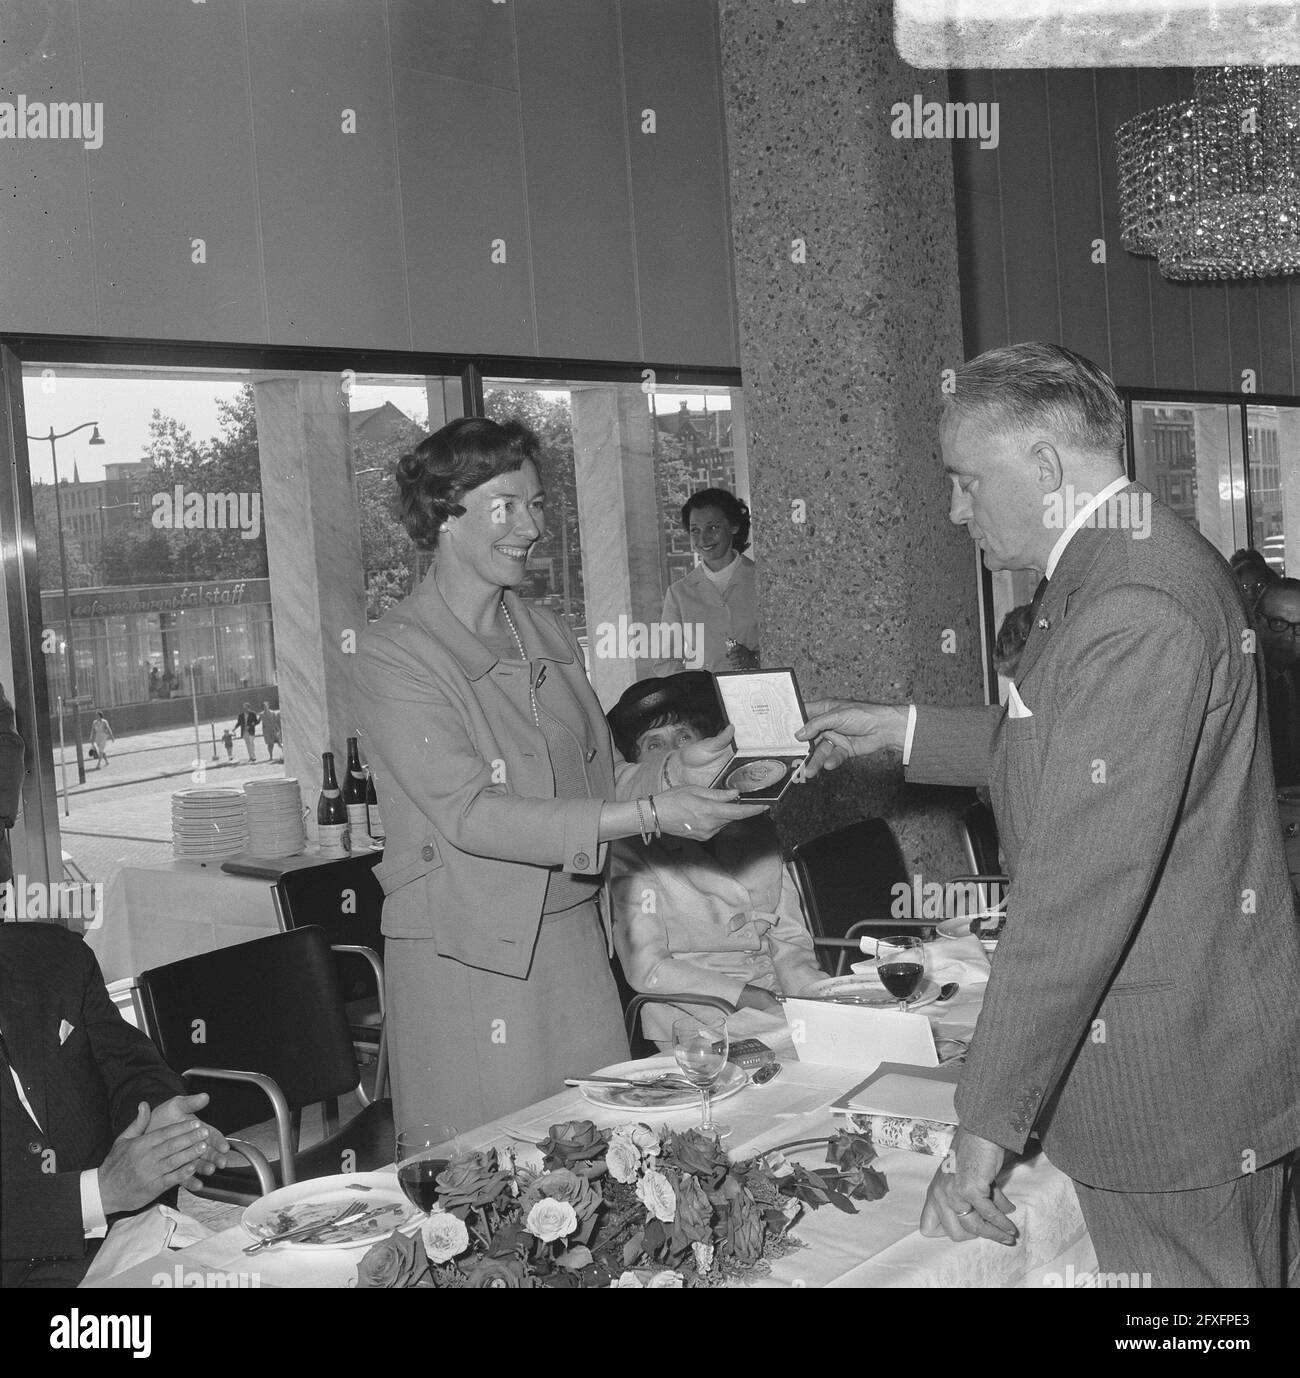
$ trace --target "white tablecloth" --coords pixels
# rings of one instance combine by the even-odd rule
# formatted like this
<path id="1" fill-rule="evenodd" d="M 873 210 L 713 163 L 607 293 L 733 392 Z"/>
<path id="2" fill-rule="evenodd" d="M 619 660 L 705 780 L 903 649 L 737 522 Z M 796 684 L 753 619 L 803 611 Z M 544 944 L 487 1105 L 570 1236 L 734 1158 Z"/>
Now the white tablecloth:
<path id="1" fill-rule="evenodd" d="M 793 1232 L 806 1246 L 772 1262 L 771 1276 L 757 1279 L 758 1286 L 921 1287 L 1005 1287 L 1066 1286 L 1094 1272 L 1097 1265 L 1071 1182 L 1043 1157 L 1015 1165 L 1004 1188 L 1013 1202 L 1021 1240 L 1011 1249 L 982 1239 L 963 1244 L 921 1237 L 917 1227 L 925 1191 L 939 1160 L 905 1152 L 883 1153 L 876 1165 L 886 1176 L 890 1191 L 881 1201 L 860 1203 L 853 1217 L 828 1206 L 805 1213 Z M 827 1137 L 846 1122 L 828 1112 L 829 1104 L 863 1079 L 863 1071 L 790 1062 L 772 1083 L 748 1087 L 715 1105 L 715 1118 L 733 1126 L 725 1145 L 733 1157 L 745 1157 L 793 1140 Z M 270 1249 L 250 1259 L 241 1254 L 250 1237 L 236 1226 L 181 1251 L 161 1255 L 111 1280 L 110 1286 L 174 1285 L 177 1276 L 200 1280 L 224 1273 L 227 1286 L 339 1287 L 352 1282 L 361 1251 Z M 570 1089 L 463 1135 L 462 1142 L 474 1148 L 530 1144 L 545 1137 L 551 1124 L 586 1118 L 603 1128 L 628 1120 L 627 1113 L 603 1109 L 587 1101 L 579 1090 Z M 931 976 L 950 980 L 954 969 L 971 974 L 954 1000 L 928 1008 L 937 1032 L 960 1037 L 972 1028 L 982 994 L 979 945 L 970 939 L 931 946 Z M 654 1116 L 650 1122 L 685 1129 L 697 1122 L 698 1108 Z M 815 1149 L 799 1156 L 810 1167 L 819 1161 Z M 953 963 L 964 956 L 972 960 L 959 968 Z"/>
<path id="2" fill-rule="evenodd" d="M 270 886 L 267 880 L 225 874 L 217 861 L 177 860 L 152 867 L 123 867 L 109 882 L 105 894 L 102 925 L 87 930 L 86 940 L 98 958 L 106 982 L 113 982 L 166 963 L 259 938 L 279 931 Z"/>

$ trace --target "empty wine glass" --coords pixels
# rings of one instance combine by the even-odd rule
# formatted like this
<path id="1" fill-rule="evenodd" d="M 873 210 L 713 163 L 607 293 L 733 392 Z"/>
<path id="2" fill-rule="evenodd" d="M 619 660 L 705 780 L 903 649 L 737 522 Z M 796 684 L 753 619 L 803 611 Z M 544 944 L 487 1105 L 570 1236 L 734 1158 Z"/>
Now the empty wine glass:
<path id="1" fill-rule="evenodd" d="M 725 1014 L 684 1017 L 673 1022 L 673 1043 L 674 1055 L 683 1075 L 698 1089 L 701 1100 L 701 1131 L 722 1138 L 731 1133 L 730 1126 L 713 1123 L 711 1111 L 713 1086 L 727 1064 L 729 1038 Z"/>
<path id="2" fill-rule="evenodd" d="M 925 971 L 925 949 L 922 940 L 916 936 L 897 935 L 880 939 L 877 944 L 877 971 L 884 986 L 899 1002 L 899 1012 L 906 1012 L 910 1001 L 920 987 Z"/>
<path id="3" fill-rule="evenodd" d="M 402 1129 L 396 1136 L 396 1164 L 399 1183 L 404 1193 L 416 1208 L 428 1214 L 433 1208 L 436 1197 L 436 1179 L 461 1151 L 457 1128 L 446 1124 L 421 1124 Z"/>

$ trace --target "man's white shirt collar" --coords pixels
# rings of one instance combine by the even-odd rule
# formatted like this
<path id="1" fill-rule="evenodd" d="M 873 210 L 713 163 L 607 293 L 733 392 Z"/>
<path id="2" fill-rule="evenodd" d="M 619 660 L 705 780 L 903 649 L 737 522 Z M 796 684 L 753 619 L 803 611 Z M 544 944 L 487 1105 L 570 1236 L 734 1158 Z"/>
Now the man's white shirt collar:
<path id="1" fill-rule="evenodd" d="M 1093 512 L 1103 505 L 1112 496 L 1128 485 L 1132 481 L 1125 475 L 1121 475 L 1096 494 L 1074 517 L 1062 532 L 1052 549 L 1044 573 L 1045 577 L 1050 580 L 1058 563 L 1070 541 L 1079 528 L 1085 524 Z"/>

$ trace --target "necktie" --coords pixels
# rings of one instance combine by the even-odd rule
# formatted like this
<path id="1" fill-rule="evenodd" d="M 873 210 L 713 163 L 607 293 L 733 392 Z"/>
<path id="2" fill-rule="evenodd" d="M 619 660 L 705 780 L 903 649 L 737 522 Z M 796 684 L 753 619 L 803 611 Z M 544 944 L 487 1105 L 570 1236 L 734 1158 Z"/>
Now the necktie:
<path id="1" fill-rule="evenodd" d="M 1030 608 L 1030 628 L 1036 624 L 1042 602 L 1048 587 L 1049 580 L 1045 575 L 1037 585 L 1032 598 Z"/>

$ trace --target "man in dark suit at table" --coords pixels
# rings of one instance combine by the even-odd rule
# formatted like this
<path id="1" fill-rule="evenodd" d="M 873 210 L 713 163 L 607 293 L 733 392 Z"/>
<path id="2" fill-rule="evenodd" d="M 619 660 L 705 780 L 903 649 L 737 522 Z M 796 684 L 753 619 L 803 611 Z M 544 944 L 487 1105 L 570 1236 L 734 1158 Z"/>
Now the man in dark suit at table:
<path id="1" fill-rule="evenodd" d="M 1267 752 L 1260 749 L 1260 675 L 1241 597 L 1224 562 L 1200 535 L 1124 477 L 1125 410 L 1109 379 L 1088 361 L 1054 345 L 1028 344 L 992 351 L 961 367 L 940 428 L 945 470 L 952 483 L 951 520 L 966 527 L 991 568 L 1045 572 L 1007 709 L 897 707 L 814 702 L 805 735 L 819 738 L 808 773 L 887 747 L 902 748 L 909 781 L 971 785 L 989 781 L 1012 882 L 1007 920 L 957 1097 L 961 1128 L 927 1195 L 921 1232 L 1015 1243 L 1016 1231 L 994 1179 L 1036 1129 L 1051 1160 L 1073 1178 L 1102 1271 L 1162 1285 L 1283 1286 L 1288 1157 L 1300 1142 L 1300 948 Z"/>
<path id="2" fill-rule="evenodd" d="M 79 936 L 53 923 L 0 923 L 0 1141 L 2 1180 L 0 1235 L 3 1286 L 74 1286 L 83 1277 L 112 1218 L 140 1209 L 164 1194 L 224 1164 L 227 1145 L 221 1136 L 195 1118 L 208 1096 L 185 1096 L 180 1082 L 148 1038 L 123 1020 L 109 998 L 95 958 Z"/>

